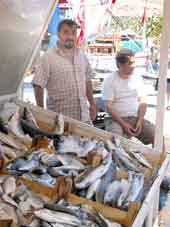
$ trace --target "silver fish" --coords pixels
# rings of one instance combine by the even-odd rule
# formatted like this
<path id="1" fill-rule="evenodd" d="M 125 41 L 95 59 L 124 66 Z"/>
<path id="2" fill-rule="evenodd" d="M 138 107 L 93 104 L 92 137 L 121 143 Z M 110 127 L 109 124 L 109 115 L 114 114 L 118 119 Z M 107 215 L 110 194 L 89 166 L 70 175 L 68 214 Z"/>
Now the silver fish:
<path id="1" fill-rule="evenodd" d="M 25 135 L 21 127 L 20 122 L 21 116 L 20 111 L 21 111 L 19 107 L 18 107 L 16 111 L 8 122 L 8 127 L 9 131 L 13 133 L 13 134 L 24 142 L 27 143 L 31 143 L 32 141 L 32 139 L 27 135 Z"/>
<path id="2" fill-rule="evenodd" d="M 9 146 L 18 150 L 27 151 L 27 147 L 22 143 L 15 139 L 13 137 L 0 132 L 0 139 L 1 143 L 5 144 Z"/>
<path id="3" fill-rule="evenodd" d="M 104 195 L 107 189 L 108 185 L 112 182 L 116 175 L 116 164 L 114 164 L 113 161 L 110 165 L 110 166 L 106 174 L 102 177 L 101 182 L 99 186 L 96 191 L 96 201 L 100 203 L 103 203 L 104 201 Z"/>
<path id="4" fill-rule="evenodd" d="M 38 165 L 39 167 L 39 162 L 34 160 L 29 160 L 31 161 L 26 161 L 26 164 L 22 166 L 19 167 L 18 170 L 24 172 L 31 172 L 35 169 L 36 169 Z"/>
<path id="5" fill-rule="evenodd" d="M 142 174 L 132 174 L 133 178 L 133 179 L 130 190 L 129 195 L 127 199 L 130 202 L 135 202 L 135 199 L 136 201 L 140 193 L 143 188 L 144 184 L 144 175 Z"/>
<path id="6" fill-rule="evenodd" d="M 14 224 L 18 225 L 19 223 L 18 222 L 18 218 L 16 212 L 15 213 L 15 208 L 14 208 L 11 206 L 5 203 L 1 202 L 0 204 L 0 208 L 4 210 L 8 215 L 8 218 L 12 219 Z"/>
<path id="7" fill-rule="evenodd" d="M 21 211 L 23 215 L 27 215 L 28 214 L 32 211 L 32 207 L 30 202 L 30 198 L 28 198 L 24 201 L 21 201 L 18 206 L 19 206 L 19 208 Z"/>
<path id="8" fill-rule="evenodd" d="M 139 162 L 144 166 L 150 169 L 154 168 L 151 166 L 151 165 L 145 158 L 141 153 L 131 152 L 131 155 Z"/>
<path id="9" fill-rule="evenodd" d="M 112 162 L 112 154 L 110 153 L 108 153 L 108 156 L 104 159 L 102 164 L 101 165 L 90 172 L 81 182 L 77 183 L 76 184 L 76 188 L 81 189 L 86 188 L 90 185 L 95 181 L 100 178 L 108 171 L 109 167 Z"/>
<path id="10" fill-rule="evenodd" d="M 107 148 L 106 150 L 104 142 L 98 142 L 96 150 L 98 154 L 102 155 L 103 160 L 105 157 L 106 159 L 106 157 L 108 153 Z"/>
<path id="11" fill-rule="evenodd" d="M 14 177 L 7 177 L 3 183 L 3 190 L 6 195 L 10 195 L 10 194 L 14 193 L 17 187 L 16 185 L 16 181 Z"/>
<path id="12" fill-rule="evenodd" d="M 46 209 L 39 209 L 41 210 L 34 211 L 35 216 L 41 219 L 51 223 L 65 224 L 69 224 L 75 226 L 81 226 L 81 221 L 77 218 L 69 214 L 64 213 L 60 212 L 57 212 Z"/>
<path id="13" fill-rule="evenodd" d="M 17 154 L 16 154 L 15 150 L 7 146 L 3 145 L 1 145 L 1 148 L 3 152 L 5 155 L 6 156 L 10 159 L 16 159 L 17 158 Z"/>
<path id="14" fill-rule="evenodd" d="M 29 225 L 29 227 L 39 227 L 40 225 L 40 220 L 36 219 L 34 219 Z"/>
<path id="15" fill-rule="evenodd" d="M 104 196 L 104 201 L 105 205 L 107 203 L 112 204 L 113 207 L 115 207 L 118 199 L 122 191 L 121 184 L 121 182 L 119 181 L 114 181 L 113 183 L 109 184 L 108 188 Z"/>
<path id="16" fill-rule="evenodd" d="M 67 171 L 74 170 L 80 171 L 84 170 L 84 166 L 82 169 L 80 166 L 70 165 L 64 165 L 66 166 L 52 167 L 53 170 L 60 171 L 65 171 L 63 172 Z"/>
<path id="17" fill-rule="evenodd" d="M 41 163 L 42 163 L 47 166 L 50 167 L 55 167 L 59 165 L 60 163 L 60 162 L 57 158 L 55 154 L 44 154 L 40 159 Z"/>
<path id="18" fill-rule="evenodd" d="M 22 185 L 17 186 L 17 190 L 16 188 L 15 193 L 14 191 L 11 195 L 12 198 L 19 198 L 20 197 L 27 192 L 27 187 L 26 186 L 22 184 Z"/>
<path id="19" fill-rule="evenodd" d="M 122 191 L 120 196 L 117 202 L 117 206 L 120 207 L 124 204 L 123 203 L 127 198 L 129 193 L 130 187 L 131 186 L 129 182 L 127 180 L 123 179 L 121 181 L 121 185 Z"/>
<path id="20" fill-rule="evenodd" d="M 88 188 L 86 197 L 87 199 L 91 199 L 94 195 L 97 190 L 98 186 L 99 187 L 101 180 L 102 179 L 98 179 L 92 184 L 90 184 L 92 185 Z"/>
<path id="21" fill-rule="evenodd" d="M 76 166 L 77 168 L 84 169 L 85 167 L 82 163 L 74 158 L 74 156 L 69 155 L 65 155 L 66 154 L 62 155 L 56 155 L 56 157 L 63 165 L 68 166 Z"/>
<path id="22" fill-rule="evenodd" d="M 114 143 L 110 143 L 112 142 L 108 140 L 107 143 L 107 144 L 109 148 L 110 149 L 111 149 L 118 158 L 118 159 L 122 160 L 121 161 L 128 170 L 133 170 L 131 171 L 139 172 L 139 168 L 135 165 L 133 164 L 132 160 L 127 157 L 129 157 L 126 153 L 126 155 L 123 154 L 127 152 L 121 152 L 121 150 L 116 150 L 118 149 L 114 147 L 116 146 L 112 144 Z"/>
<path id="23" fill-rule="evenodd" d="M 58 152 L 63 153 L 73 153 L 79 155 L 77 156 L 82 156 L 80 155 L 84 154 L 84 150 L 83 147 L 80 146 L 74 136 L 62 136 L 61 139 L 62 142 L 59 145 Z"/>
<path id="24" fill-rule="evenodd" d="M 17 208 L 18 206 L 18 204 L 9 196 L 5 194 L 3 194 L 2 197 L 3 201 L 6 202 L 6 203 L 11 205 Z"/>

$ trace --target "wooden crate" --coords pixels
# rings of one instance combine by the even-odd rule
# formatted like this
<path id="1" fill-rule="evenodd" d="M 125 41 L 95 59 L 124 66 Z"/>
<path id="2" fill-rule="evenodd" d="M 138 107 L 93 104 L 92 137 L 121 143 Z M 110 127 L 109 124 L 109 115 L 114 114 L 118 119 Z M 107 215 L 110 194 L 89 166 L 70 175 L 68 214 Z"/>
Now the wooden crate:
<path id="1" fill-rule="evenodd" d="M 130 227 L 134 220 L 139 210 L 140 206 L 140 204 L 138 203 L 131 203 L 129 206 L 128 211 L 124 211 L 116 208 L 112 208 L 112 207 L 101 204 L 100 203 L 85 199 L 85 198 L 80 197 L 73 194 L 69 194 L 67 198 L 67 201 L 75 205 L 88 205 L 94 209 L 95 211 L 99 212 L 105 217 L 114 222 L 121 224 L 126 227 Z"/>
<path id="2" fill-rule="evenodd" d="M 65 130 L 68 134 L 72 134 L 86 137 L 104 141 L 108 140 L 113 138 L 113 136 L 120 139 L 121 144 L 128 153 L 128 149 L 136 149 L 143 153 L 145 157 L 151 164 L 153 168 L 152 170 L 147 170 L 145 173 L 145 180 L 149 182 L 151 177 L 158 171 L 162 164 L 165 159 L 165 154 L 161 152 L 157 153 L 152 149 L 144 145 L 135 143 L 127 139 L 99 129 L 73 119 L 66 117 L 64 117 Z M 98 211 L 102 213 L 106 217 L 127 227 L 131 226 L 137 214 L 140 209 L 141 204 L 133 203 L 129 205 L 128 211 L 122 211 L 122 210 L 106 206 L 102 204 L 85 199 L 69 193 L 68 201 L 74 204 L 88 204 Z M 34 105 L 29 105 L 30 109 L 33 111 L 34 115 L 39 122 L 41 127 L 47 130 L 51 131 L 55 124 L 58 116 L 57 114 L 51 111 L 48 111 L 38 107 L 32 106 Z M 22 103 L 18 104 L 22 106 L 24 105 L 28 106 L 28 104 Z M 124 173 L 124 177 L 127 178 L 126 173 Z"/>
<path id="3" fill-rule="evenodd" d="M 12 220 L 0 220 L 0 227 L 10 227 L 12 223 Z"/>

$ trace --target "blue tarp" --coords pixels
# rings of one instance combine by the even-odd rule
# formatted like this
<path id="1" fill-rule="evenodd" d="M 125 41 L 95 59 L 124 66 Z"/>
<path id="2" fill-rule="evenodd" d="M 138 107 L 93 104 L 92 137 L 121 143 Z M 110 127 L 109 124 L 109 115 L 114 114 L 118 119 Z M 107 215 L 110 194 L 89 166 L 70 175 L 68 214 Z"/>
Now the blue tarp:
<path id="1" fill-rule="evenodd" d="M 144 47 L 143 42 L 140 40 L 130 40 L 126 41 L 121 41 L 121 48 L 126 48 L 131 50 L 136 53 L 142 51 Z"/>
<path id="2" fill-rule="evenodd" d="M 51 34 L 50 39 L 48 46 L 48 48 L 53 48 L 55 46 L 57 39 L 57 33 L 58 25 L 60 21 L 60 11 L 58 7 L 57 6 L 56 10 L 55 10 L 50 22 L 48 26 L 48 33 L 50 33 Z"/>

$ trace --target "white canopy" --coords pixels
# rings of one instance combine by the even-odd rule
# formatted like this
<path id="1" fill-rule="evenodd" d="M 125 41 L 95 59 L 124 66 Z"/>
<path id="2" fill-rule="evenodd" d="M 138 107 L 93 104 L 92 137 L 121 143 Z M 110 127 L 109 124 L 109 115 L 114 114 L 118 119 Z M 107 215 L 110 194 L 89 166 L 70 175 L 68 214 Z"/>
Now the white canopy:
<path id="1" fill-rule="evenodd" d="M 117 16 L 138 16 L 142 15 L 144 11 L 144 7 L 146 7 L 146 15 L 157 15 L 162 14 L 163 4 L 163 0 L 116 0 L 116 2 L 113 6 L 113 11 L 116 17 Z"/>

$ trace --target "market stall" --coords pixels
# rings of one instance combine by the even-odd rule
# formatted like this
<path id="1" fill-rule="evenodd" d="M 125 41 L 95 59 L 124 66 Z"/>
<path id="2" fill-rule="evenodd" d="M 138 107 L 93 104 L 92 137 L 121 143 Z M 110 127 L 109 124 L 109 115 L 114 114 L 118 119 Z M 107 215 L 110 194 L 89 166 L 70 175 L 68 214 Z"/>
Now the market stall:
<path id="1" fill-rule="evenodd" d="M 53 226 L 66 223 L 75 226 L 88 226 L 90 221 L 91 226 L 111 226 L 140 227 L 146 219 L 148 227 L 152 225 L 154 214 L 148 204 L 155 210 L 158 205 L 159 198 L 159 188 L 166 171 L 169 161 L 169 156 L 161 152 L 161 143 L 156 147 L 157 153 L 153 150 L 142 145 L 136 144 L 126 139 L 92 127 L 77 121 L 37 107 L 22 102 L 17 99 L 17 91 L 25 70 L 32 62 L 53 11 L 58 1 L 36 1 L 14 1 L 0 1 L 0 13 L 2 20 L 7 22 L 0 25 L 0 30 L 3 35 L 0 38 L 0 76 L 1 80 L 0 91 L 0 115 L 2 120 L 0 130 L 1 170 L 0 185 L 2 189 L 0 197 L 2 201 L 0 222 L 1 226 L 10 226 L 11 222 L 14 226 L 34 224 L 38 226 L 40 221 Z M 10 209 L 10 215 L 4 211 Z M 59 199 L 65 199 L 67 203 L 63 202 Z M 16 214 L 14 207 L 19 209 Z M 95 189 L 100 185 L 100 190 Z"/>

